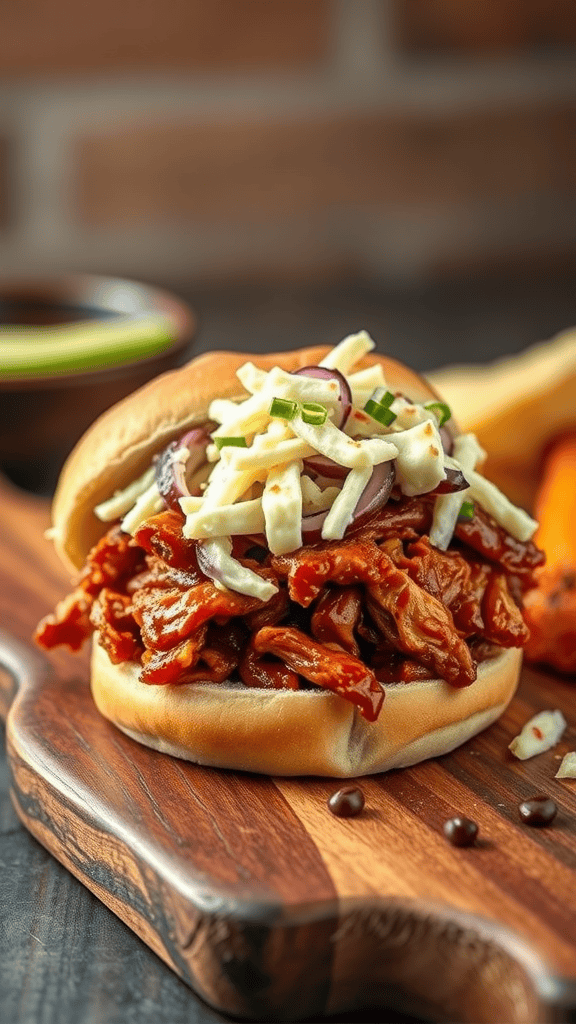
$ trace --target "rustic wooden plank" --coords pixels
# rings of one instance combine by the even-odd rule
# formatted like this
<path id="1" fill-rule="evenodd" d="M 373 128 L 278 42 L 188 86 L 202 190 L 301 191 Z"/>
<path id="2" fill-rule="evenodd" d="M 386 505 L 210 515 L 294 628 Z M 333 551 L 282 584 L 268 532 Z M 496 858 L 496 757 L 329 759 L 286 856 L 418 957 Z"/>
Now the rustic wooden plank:
<path id="1" fill-rule="evenodd" d="M 505 923 L 555 962 L 557 970 L 573 973 L 576 938 L 574 891 L 576 860 L 576 791 L 553 777 L 557 764 L 554 751 L 542 759 L 548 770 L 516 761 L 506 750 L 514 731 L 500 724 L 469 743 L 463 750 L 405 771 L 361 780 L 368 813 L 352 822 L 331 818 L 326 809 L 326 801 L 335 784 L 320 779 L 307 784 L 305 792 L 296 780 L 275 780 L 318 846 L 341 895 L 358 897 L 369 894 L 440 899 L 461 909 Z M 553 829 L 529 829 L 520 823 L 517 809 L 520 801 L 540 790 L 549 793 L 561 809 Z M 471 817 L 479 824 L 481 841 L 472 849 L 464 850 L 449 846 L 442 833 L 442 822 L 459 813 Z M 573 698 L 567 686 L 563 701 L 555 702 L 569 718 Z M 543 690 L 532 690 L 533 703 L 524 720 L 536 711 Z M 564 745 L 573 747 L 576 737 L 572 728 L 568 733 Z"/>
<path id="2" fill-rule="evenodd" d="M 135 744 L 95 714 L 85 679 L 73 678 L 63 681 L 46 676 L 23 695 L 9 724 L 8 746 L 13 776 L 13 793 L 17 812 L 31 832 L 144 939 L 176 972 L 210 1000 L 234 1012 L 267 1012 L 268 1003 L 260 1004 L 257 990 L 247 1003 L 236 989 L 255 986 L 259 971 L 269 991 L 266 957 L 273 957 L 275 998 L 299 1016 L 323 1008 L 331 955 L 329 941 L 319 942 L 322 932 L 330 929 L 330 921 L 315 923 L 309 944 L 306 906 L 311 900 L 334 906 L 336 891 L 316 849 L 269 779 L 213 771 L 175 761 Z M 262 952 L 263 941 L 289 906 L 296 911 L 283 933 L 282 949 Z M 311 1002 L 299 1003 L 299 975 L 313 971 L 315 995 Z M 225 973 L 214 960 L 223 943 L 228 959 Z M 290 970 L 283 976 L 274 960 L 279 952 Z M 62 715 L 54 714 L 54 708 L 66 709 Z"/>

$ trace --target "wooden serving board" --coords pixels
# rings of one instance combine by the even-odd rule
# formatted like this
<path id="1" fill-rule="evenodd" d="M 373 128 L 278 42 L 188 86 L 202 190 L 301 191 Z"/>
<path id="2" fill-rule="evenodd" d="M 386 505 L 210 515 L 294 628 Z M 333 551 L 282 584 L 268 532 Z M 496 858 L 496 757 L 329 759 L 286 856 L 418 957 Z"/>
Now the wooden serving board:
<path id="1" fill-rule="evenodd" d="M 575 682 L 526 668 L 519 693 L 502 720 L 453 754 L 405 770 L 359 780 L 367 801 L 362 816 L 343 820 L 330 814 L 326 800 L 341 783 L 324 779 L 276 779 L 198 767 L 140 747 L 100 717 L 90 699 L 86 658 L 55 655 L 49 662 L 26 642 L 37 619 L 67 590 L 67 577 L 41 533 L 48 522 L 47 503 L 0 486 L 0 616 L 7 633 L 0 638 L 0 686 L 16 810 L 29 831 L 207 1001 L 223 1011 L 253 1020 L 290 1020 L 369 1005 L 396 1006 L 440 1020 L 525 1022 L 572 1019 L 576 1004 L 576 782 L 554 780 L 560 754 L 576 746 Z M 558 749 L 521 764 L 506 751 L 509 741 L 535 711 L 559 707 L 570 724 Z M 560 808 L 550 828 L 532 830 L 518 821 L 518 802 L 540 791 L 551 795 Z M 477 820 L 480 840 L 470 850 L 451 847 L 442 835 L 442 823 L 457 812 Z"/>

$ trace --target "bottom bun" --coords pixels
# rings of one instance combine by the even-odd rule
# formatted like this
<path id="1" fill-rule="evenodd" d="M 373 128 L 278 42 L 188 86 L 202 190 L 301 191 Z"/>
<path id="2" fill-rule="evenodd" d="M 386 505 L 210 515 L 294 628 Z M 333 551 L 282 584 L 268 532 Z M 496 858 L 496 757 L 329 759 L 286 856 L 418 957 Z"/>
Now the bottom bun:
<path id="1" fill-rule="evenodd" d="M 518 685 L 523 651 L 512 648 L 479 665 L 476 683 L 458 690 L 441 679 L 386 686 L 386 697 L 377 722 L 369 724 L 351 703 L 325 690 L 273 690 L 250 688 L 240 684 L 198 683 L 157 687 L 139 682 L 139 666 L 134 663 L 113 664 L 94 635 L 91 682 L 93 698 L 101 714 L 134 739 L 148 747 L 203 765 L 283 776 L 313 775 L 349 778 L 404 767 L 449 752 L 494 722 L 503 713 Z"/>

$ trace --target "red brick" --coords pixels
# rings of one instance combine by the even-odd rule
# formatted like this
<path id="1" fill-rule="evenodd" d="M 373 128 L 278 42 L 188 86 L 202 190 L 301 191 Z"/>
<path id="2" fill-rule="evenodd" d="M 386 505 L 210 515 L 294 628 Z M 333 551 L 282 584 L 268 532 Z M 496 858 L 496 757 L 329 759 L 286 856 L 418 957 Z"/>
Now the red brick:
<path id="1" fill-rule="evenodd" d="M 451 204 L 519 198 L 568 186 L 571 177 L 567 164 L 574 109 L 544 107 L 515 112 L 470 114 L 440 118 L 369 116 L 316 120 L 203 124 L 171 126 L 148 124 L 80 138 L 77 149 L 77 212 L 90 225 L 126 225 L 193 220 L 250 222 L 271 218 L 277 220 L 334 207 L 391 204 Z"/>
<path id="2" fill-rule="evenodd" d="M 0 33 L 0 74 L 95 72 L 116 69 L 212 69 L 295 66 L 322 60 L 327 50 L 331 9 L 330 0 L 168 0 L 100 0 L 96 3 L 62 0 L 7 0 Z"/>
<path id="3" fill-rule="evenodd" d="M 509 52 L 539 47 L 576 45 L 576 5 L 573 0 L 407 0 L 396 0 L 393 15 L 397 38 L 403 49 L 423 51 L 442 50 L 467 52 L 504 51 Z"/>

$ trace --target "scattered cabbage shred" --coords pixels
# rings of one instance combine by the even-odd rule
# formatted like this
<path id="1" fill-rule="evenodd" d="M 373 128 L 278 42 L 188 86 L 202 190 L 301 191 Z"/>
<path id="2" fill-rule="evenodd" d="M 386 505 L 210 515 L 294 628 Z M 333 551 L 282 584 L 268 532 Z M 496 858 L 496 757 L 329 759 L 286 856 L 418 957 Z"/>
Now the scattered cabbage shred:
<path id="1" fill-rule="evenodd" d="M 576 778 L 576 751 L 571 751 L 564 755 L 564 756 L 556 774 L 555 778 Z"/>
<path id="2" fill-rule="evenodd" d="M 218 564 L 221 584 L 238 592 L 269 599 L 277 589 L 243 566 L 230 554 L 232 535 L 263 533 L 273 554 L 285 554 L 302 546 L 302 515 L 329 509 L 322 530 L 323 539 L 342 539 L 375 466 L 395 459 L 396 483 L 405 495 L 412 496 L 432 491 L 446 478 L 446 467 L 461 469 L 470 485 L 468 490 L 437 497 L 430 542 L 445 550 L 451 540 L 463 500 L 477 499 L 513 536 L 526 541 L 536 529 L 536 523 L 475 471 L 485 455 L 472 434 L 457 437 L 452 458 L 444 455 L 436 412 L 398 395 L 390 407 L 396 418 L 386 427 L 362 410 L 376 389 L 388 387 L 381 364 L 356 371 L 356 364 L 376 346 L 364 330 L 346 338 L 328 353 L 319 365 L 342 372 L 350 385 L 353 406 L 343 430 L 333 420 L 339 408 L 340 386 L 337 381 L 292 374 L 276 367 L 267 372 L 247 362 L 236 373 L 248 396 L 244 401 L 214 400 L 209 407 L 209 418 L 218 424 L 212 438 L 243 437 L 247 447 L 209 445 L 207 452 L 208 467 L 202 474 L 202 497 L 183 497 L 179 502 L 186 517 L 183 536 L 199 540 Z M 141 523 L 164 507 L 151 468 L 138 479 L 96 507 L 95 514 L 106 522 L 123 515 L 122 528 L 133 535 Z M 343 481 L 312 479 L 303 473 L 305 458 L 323 454 L 349 471 Z M 319 403 L 327 409 L 327 418 L 321 426 L 305 422 L 301 414 L 302 403 Z M 269 416 L 274 397 L 297 403 L 297 412 L 289 421 Z"/>
<path id="3" fill-rule="evenodd" d="M 559 710 L 545 710 L 532 717 L 523 727 L 519 735 L 515 737 L 509 745 L 510 751 L 521 760 L 525 760 L 549 750 L 558 743 L 567 725 L 563 715 Z"/>

